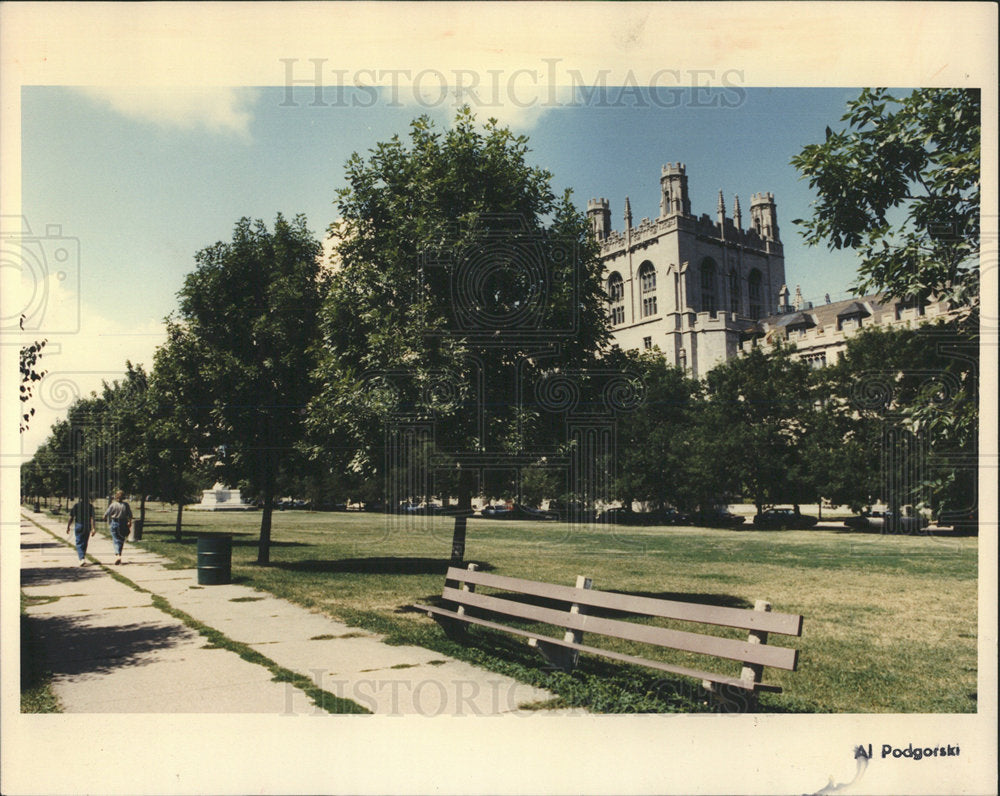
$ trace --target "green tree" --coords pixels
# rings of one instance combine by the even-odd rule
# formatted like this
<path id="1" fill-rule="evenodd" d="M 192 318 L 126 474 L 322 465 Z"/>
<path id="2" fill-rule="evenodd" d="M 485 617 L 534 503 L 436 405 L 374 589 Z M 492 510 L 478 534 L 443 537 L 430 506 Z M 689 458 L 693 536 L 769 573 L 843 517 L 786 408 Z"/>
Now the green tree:
<path id="1" fill-rule="evenodd" d="M 615 496 L 627 508 L 636 500 L 649 503 L 658 508 L 668 505 L 688 507 L 699 501 L 691 495 L 699 490 L 698 485 L 692 483 L 691 450 L 701 442 L 692 434 L 700 405 L 700 384 L 684 375 L 683 371 L 668 364 L 659 350 L 640 354 L 629 352 L 624 355 L 623 368 L 638 375 L 644 384 L 643 401 L 637 408 L 618 417 L 618 461 Z"/>
<path id="2" fill-rule="evenodd" d="M 700 429 L 711 470 L 702 479 L 714 484 L 718 493 L 737 489 L 752 499 L 759 513 L 769 504 L 813 502 L 818 496 L 809 473 L 806 443 L 814 421 L 814 394 L 811 370 L 807 364 L 791 357 L 792 349 L 780 346 L 768 354 L 758 348 L 712 368 L 707 377 L 707 403 L 700 416 Z"/>
<path id="3" fill-rule="evenodd" d="M 898 99 L 882 88 L 864 89 L 842 118 L 848 129 L 834 133 L 828 126 L 824 143 L 808 145 L 791 161 L 819 194 L 811 218 L 794 220 L 805 228 L 805 240 L 811 244 L 826 243 L 830 249 L 856 249 L 861 259 L 857 289 L 860 293 L 880 291 L 897 298 L 940 296 L 967 308 L 979 306 L 980 170 L 980 93 L 978 89 L 921 89 Z"/>
<path id="4" fill-rule="evenodd" d="M 466 108 L 445 133 L 438 132 L 425 116 L 412 122 L 408 143 L 396 137 L 376 145 L 365 159 L 356 153 L 347 162 L 347 186 L 337 196 L 339 220 L 330 229 L 338 244 L 332 290 L 321 314 L 325 353 L 318 375 L 322 391 L 311 412 L 313 426 L 337 435 L 330 447 L 347 446 L 351 469 L 392 483 L 385 468 L 387 425 L 402 422 L 433 424 L 435 467 L 454 460 L 452 478 L 441 473 L 440 482 L 452 482 L 461 509 L 470 509 L 473 490 L 500 490 L 498 469 L 461 467 L 460 451 L 505 456 L 552 444 L 557 424 L 537 401 L 532 385 L 552 370 L 585 368 L 607 339 L 605 301 L 600 281 L 601 267 L 584 217 L 571 204 L 568 192 L 559 197 L 551 190 L 551 173 L 528 163 L 528 141 L 491 120 L 481 128 Z M 406 495 L 387 494 L 389 503 Z"/>
<path id="5" fill-rule="evenodd" d="M 953 319 L 912 329 L 867 329 L 851 338 L 839 362 L 819 372 L 824 403 L 820 416 L 825 450 L 823 472 L 819 473 L 820 490 L 831 502 L 850 506 L 854 511 L 881 500 L 897 511 L 903 504 L 929 509 L 946 520 L 967 517 L 975 511 L 977 486 L 975 449 L 969 450 L 967 441 L 975 424 L 978 389 L 974 376 L 975 348 L 969 338 L 964 347 L 955 342 L 962 339 L 959 322 Z"/>
<path id="6" fill-rule="evenodd" d="M 954 311 L 952 319 L 931 333 L 935 351 L 921 353 L 923 363 L 936 363 L 938 383 L 951 387 L 920 390 L 895 404 L 911 432 L 923 435 L 940 454 L 938 458 L 958 463 L 927 468 L 923 486 L 946 511 L 975 516 L 975 461 L 978 454 L 978 343 L 979 297 L 981 96 L 979 89 L 924 89 L 896 98 L 883 89 L 866 89 L 849 106 L 843 119 L 848 129 L 836 133 L 828 128 L 825 142 L 807 146 L 791 161 L 819 194 L 811 218 L 802 221 L 809 244 L 824 242 L 832 249 L 848 248 L 857 251 L 861 259 L 857 287 L 858 292 L 883 291 L 887 296 L 922 301 L 931 296 L 949 300 Z"/>
<path id="7" fill-rule="evenodd" d="M 197 492 L 200 477 L 204 477 L 199 455 L 210 449 L 209 385 L 201 379 L 199 364 L 203 358 L 197 342 L 184 326 L 167 319 L 167 341 L 155 351 L 153 368 L 145 398 L 150 417 L 143 441 L 143 448 L 151 466 L 154 491 L 176 505 L 175 540 L 182 540 L 183 508 Z"/>
<path id="8" fill-rule="evenodd" d="M 144 523 L 146 495 L 157 487 L 157 473 L 154 452 L 151 447 L 155 420 L 149 394 L 149 377 L 142 366 L 127 361 L 125 377 L 110 384 L 104 384 L 103 397 L 107 407 L 109 429 L 114 435 L 113 442 L 117 451 L 118 485 L 127 492 L 139 494 L 139 521 Z"/>
<path id="9" fill-rule="evenodd" d="M 262 221 L 240 219 L 229 243 L 220 242 L 197 253 L 197 269 L 187 276 L 180 294 L 180 317 L 200 353 L 194 368 L 210 398 L 213 440 L 223 474 L 261 496 L 263 507 L 257 562 L 264 565 L 270 562 L 271 518 L 278 476 L 301 439 L 304 410 L 310 399 L 322 286 L 319 244 L 308 230 L 303 215 L 287 221 L 279 213 L 271 233 Z"/>

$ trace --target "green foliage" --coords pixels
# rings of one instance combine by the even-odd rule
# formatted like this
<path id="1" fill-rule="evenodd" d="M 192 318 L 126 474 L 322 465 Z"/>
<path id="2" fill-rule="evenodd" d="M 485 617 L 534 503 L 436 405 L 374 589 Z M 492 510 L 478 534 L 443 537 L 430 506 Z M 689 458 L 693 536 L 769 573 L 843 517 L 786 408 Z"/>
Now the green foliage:
<path id="1" fill-rule="evenodd" d="M 34 383 L 44 377 L 45 371 L 38 372 L 37 364 L 47 340 L 40 340 L 21 347 L 19 360 L 20 370 L 20 400 L 23 405 L 31 400 Z M 20 420 L 20 433 L 28 430 L 30 419 L 35 413 L 35 409 L 31 407 L 22 407 L 22 412 Z M 24 317 L 22 314 L 20 321 L 20 326 L 23 331 Z M 24 412 L 25 408 L 29 411 Z"/>
<path id="2" fill-rule="evenodd" d="M 976 339 L 961 321 L 954 319 L 909 329 L 868 329 L 850 339 L 841 360 L 819 373 L 825 400 L 822 412 L 822 450 L 827 451 L 822 493 L 836 504 L 846 504 L 855 510 L 881 499 L 894 507 L 908 504 L 930 510 L 948 521 L 974 514 L 977 501 L 978 361 Z"/>
<path id="3" fill-rule="evenodd" d="M 895 298 L 936 295 L 965 307 L 979 306 L 980 115 L 979 89 L 922 89 L 898 99 L 882 88 L 865 89 L 842 117 L 848 129 L 834 133 L 828 126 L 824 143 L 808 145 L 791 161 L 819 194 L 811 218 L 794 220 L 805 228 L 805 240 L 813 245 L 824 241 L 832 249 L 857 249 L 862 261 L 856 290 L 861 294 L 880 290 Z"/>
<path id="4" fill-rule="evenodd" d="M 700 416 L 699 430 L 708 455 L 705 465 L 710 469 L 701 475 L 706 481 L 750 498 L 759 509 L 768 504 L 814 502 L 817 497 L 804 442 L 809 436 L 814 420 L 814 397 L 811 370 L 806 363 L 792 358 L 790 348 L 780 347 L 767 354 L 758 348 L 713 368 L 707 379 L 707 404 Z"/>
<path id="5" fill-rule="evenodd" d="M 347 187 L 338 193 L 338 220 L 329 230 L 337 242 L 332 288 L 321 313 L 324 353 L 316 374 L 320 392 L 310 411 L 316 451 L 343 455 L 350 471 L 385 481 L 386 418 L 434 424 L 434 440 L 426 455 L 463 451 L 511 453 L 553 446 L 561 426 L 538 406 L 532 387 L 545 374 L 561 368 L 584 368 L 608 339 L 600 263 L 584 217 L 575 210 L 567 194 L 557 198 L 547 171 L 529 164 L 527 140 L 490 121 L 481 128 L 466 108 L 447 132 L 439 132 L 425 116 L 412 122 L 408 142 L 397 136 L 376 145 L 365 158 L 355 153 L 347 163 Z M 454 468 L 453 474 L 435 476 L 467 506 L 474 487 L 488 493 L 510 490 L 511 484 L 475 482 L 471 471 Z"/>
<path id="6" fill-rule="evenodd" d="M 175 338 L 187 347 L 189 372 L 197 381 L 196 394 L 204 399 L 212 421 L 206 428 L 222 475 L 232 482 L 242 483 L 264 500 L 258 559 L 263 564 L 269 561 L 271 505 L 283 466 L 296 456 L 296 443 L 303 437 L 302 419 L 312 391 L 311 376 L 316 358 L 317 322 L 323 288 L 319 262 L 321 247 L 308 230 L 303 215 L 290 222 L 278 215 L 271 233 L 261 221 L 239 220 L 230 243 L 218 243 L 197 253 L 197 269 L 187 277 L 179 294 L 181 326 Z M 182 402 L 197 405 L 197 399 Z"/>
<path id="7" fill-rule="evenodd" d="M 680 369 L 668 365 L 660 351 L 642 352 L 628 352 L 622 355 L 622 368 L 640 377 L 643 384 L 643 401 L 636 409 L 621 414 L 618 419 L 617 459 L 617 476 L 614 486 L 615 497 L 625 506 L 630 506 L 634 500 L 659 508 L 667 505 L 692 507 L 700 503 L 701 487 L 708 486 L 710 492 L 714 488 L 700 481 L 703 474 L 692 468 L 692 459 L 703 442 L 696 423 L 701 409 L 701 384 L 687 377 Z"/>

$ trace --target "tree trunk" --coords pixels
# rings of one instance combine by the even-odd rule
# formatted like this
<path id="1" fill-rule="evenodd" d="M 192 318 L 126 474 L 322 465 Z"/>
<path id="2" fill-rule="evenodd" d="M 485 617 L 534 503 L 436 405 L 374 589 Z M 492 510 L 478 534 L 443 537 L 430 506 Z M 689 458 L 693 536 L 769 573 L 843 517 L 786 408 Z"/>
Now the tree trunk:
<path id="1" fill-rule="evenodd" d="M 458 500 L 458 508 L 460 512 L 471 512 L 472 508 L 471 502 L 472 498 L 473 478 L 473 472 L 463 469 L 459 477 L 458 492 L 457 496 Z"/>
<path id="2" fill-rule="evenodd" d="M 177 511 L 175 529 L 175 541 L 181 542 L 182 538 L 182 516 L 184 504 L 182 496 L 178 495 L 177 498 Z"/>
<path id="3" fill-rule="evenodd" d="M 262 565 L 268 565 L 270 560 L 270 550 L 273 504 L 273 496 L 271 487 L 267 485 L 264 490 L 263 499 L 262 519 L 261 523 L 258 550 L 257 564 Z"/>
<path id="4" fill-rule="evenodd" d="M 144 493 L 140 499 L 140 515 L 139 520 L 145 526 L 146 499 Z"/>
<path id="5" fill-rule="evenodd" d="M 466 537 L 467 517 L 463 516 L 456 516 L 454 528 L 451 556 L 451 563 L 459 567 L 464 561 L 466 542 Z"/>

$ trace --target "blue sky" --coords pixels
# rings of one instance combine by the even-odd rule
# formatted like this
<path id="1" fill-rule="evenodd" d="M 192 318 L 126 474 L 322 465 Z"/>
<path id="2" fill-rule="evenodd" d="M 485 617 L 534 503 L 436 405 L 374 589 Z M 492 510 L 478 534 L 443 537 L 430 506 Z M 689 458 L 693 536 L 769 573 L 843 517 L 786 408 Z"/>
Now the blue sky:
<path id="1" fill-rule="evenodd" d="M 62 235 L 79 240 L 79 267 L 51 284 L 35 328 L 49 337 L 48 370 L 70 374 L 76 391 L 85 393 L 121 373 L 126 358 L 150 365 L 152 351 L 162 339 L 162 319 L 176 307 L 176 295 L 200 248 L 230 237 L 235 220 L 246 215 L 272 222 L 276 214 L 306 213 L 311 229 L 320 237 L 337 214 L 333 203 L 349 156 L 397 133 L 405 135 L 410 119 L 426 112 L 441 126 L 453 116 L 454 104 L 411 96 L 393 105 L 385 93 L 371 104 L 372 93 L 357 95 L 362 107 L 338 106 L 331 92 L 326 107 L 312 107 L 313 89 L 297 87 L 290 106 L 284 87 L 150 91 L 27 86 L 22 91 L 22 211 L 35 237 L 43 238 L 58 224 Z M 592 196 L 611 200 L 614 228 L 621 228 L 624 198 L 630 196 L 635 221 L 658 214 L 660 165 L 669 161 L 686 163 L 693 212 L 715 214 L 718 191 L 723 189 L 729 215 L 734 194 L 739 194 L 747 220 L 750 193 L 771 190 L 776 198 L 790 290 L 799 283 L 807 300 L 844 296 L 858 266 L 853 255 L 804 247 L 792 219 L 807 214 L 813 195 L 788 162 L 805 144 L 821 141 L 827 124 L 835 127 L 857 89 L 720 89 L 698 97 L 660 97 L 656 104 L 636 92 L 547 107 L 476 109 L 481 120 L 492 114 L 530 137 L 532 161 L 552 171 L 554 188 L 570 187 L 581 209 Z M 33 451 L 63 407 L 47 397 L 25 442 L 25 454 Z"/>

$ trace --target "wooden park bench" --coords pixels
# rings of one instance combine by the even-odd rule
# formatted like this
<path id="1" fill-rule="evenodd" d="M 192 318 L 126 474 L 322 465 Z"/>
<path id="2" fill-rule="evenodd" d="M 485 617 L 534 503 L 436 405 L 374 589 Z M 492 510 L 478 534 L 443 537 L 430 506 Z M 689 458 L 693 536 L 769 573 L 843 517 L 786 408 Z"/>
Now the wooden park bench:
<path id="1" fill-rule="evenodd" d="M 803 616 L 772 612 L 770 604 L 760 599 L 752 610 L 644 597 L 591 589 L 591 579 L 579 576 L 575 587 L 528 580 L 480 572 L 473 563 L 465 570 L 450 566 L 441 598 L 454 608 L 415 605 L 440 624 L 449 637 L 461 639 L 468 624 L 475 624 L 528 638 L 528 644 L 538 649 L 550 664 L 565 671 L 572 671 L 581 652 L 699 679 L 712 692 L 731 704 L 737 704 L 743 709 L 755 709 L 757 692 L 765 691 L 779 693 L 782 687 L 762 682 L 764 667 L 796 670 L 798 650 L 767 644 L 768 633 L 801 636 Z M 583 643 L 585 633 L 641 643 L 743 663 L 741 675 L 733 676 L 672 664 L 605 649 Z M 750 632 L 746 640 L 725 638 L 707 633 L 671 629 L 588 614 L 594 609 L 645 617 L 656 617 L 707 625 L 741 629 Z M 502 623 L 503 616 L 565 628 L 562 639 Z M 566 606 L 559 609 L 526 602 L 524 598 L 539 598 Z M 508 594 L 477 594 L 476 587 L 500 590 Z"/>

